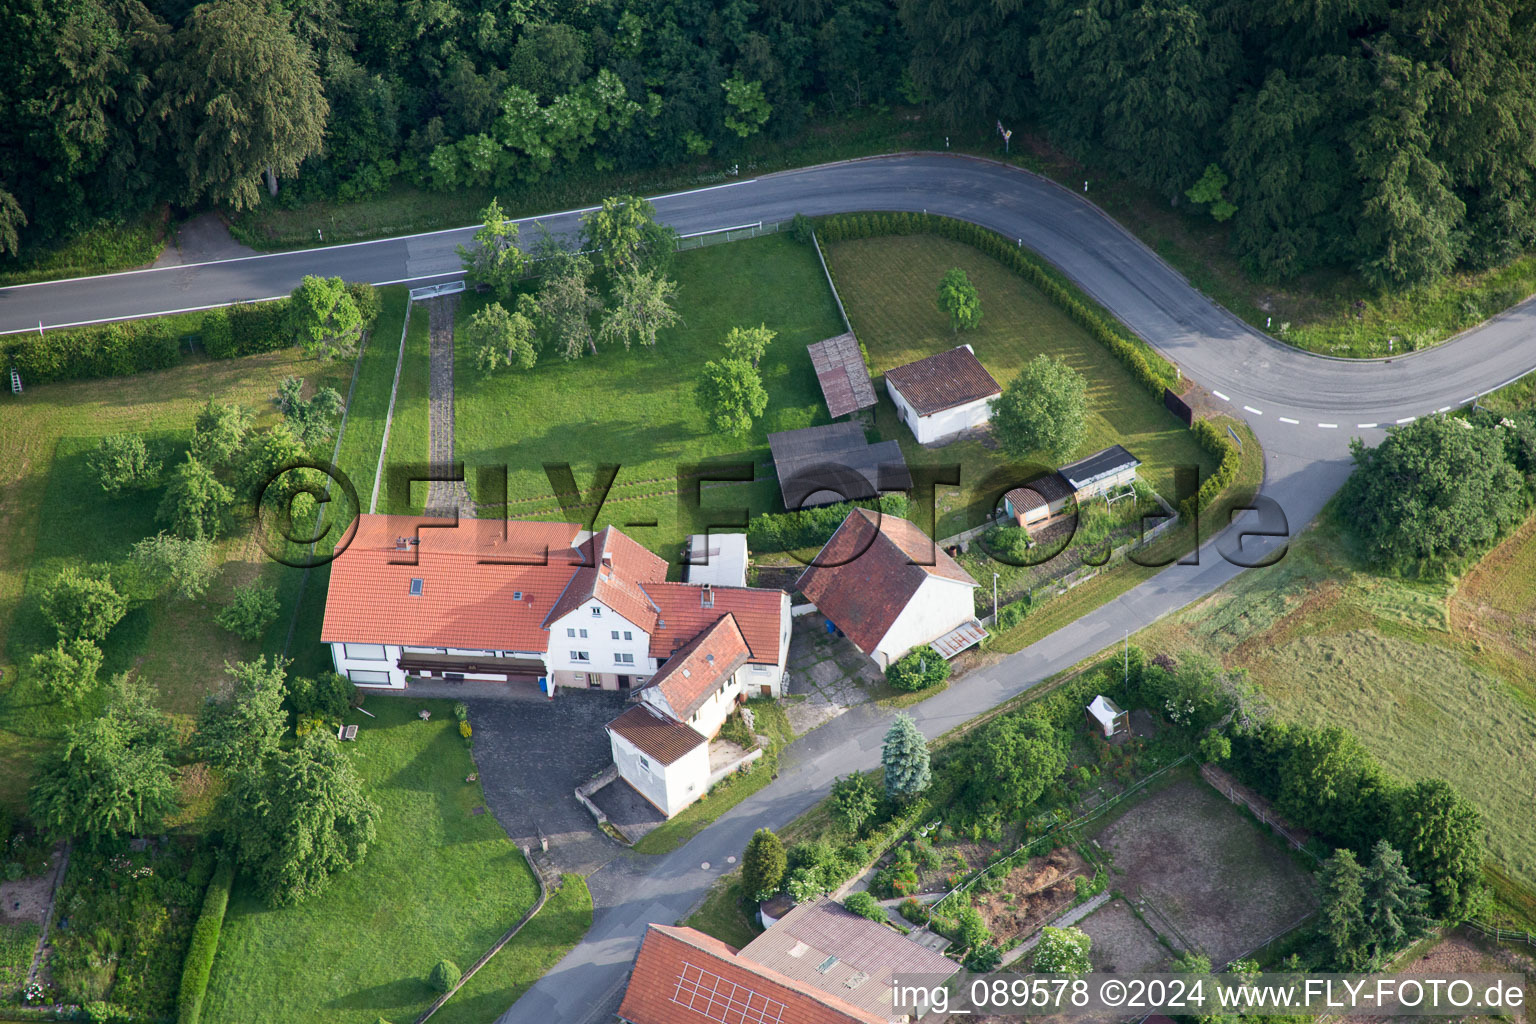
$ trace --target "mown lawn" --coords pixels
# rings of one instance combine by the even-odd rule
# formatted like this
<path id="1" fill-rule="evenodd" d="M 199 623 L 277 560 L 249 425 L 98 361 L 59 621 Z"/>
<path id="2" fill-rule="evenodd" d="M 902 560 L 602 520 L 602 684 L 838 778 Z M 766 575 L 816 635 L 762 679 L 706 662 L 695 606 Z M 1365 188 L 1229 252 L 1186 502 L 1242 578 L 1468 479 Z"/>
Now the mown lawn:
<path id="1" fill-rule="evenodd" d="M 481 785 L 464 781 L 475 768 L 447 702 L 380 697 L 366 701 L 376 719 L 351 711 L 346 721 L 361 726 L 356 743 L 346 746 L 380 810 L 377 839 L 361 864 L 336 878 L 329 890 L 297 907 L 272 909 L 244 882 L 238 883 L 225 921 L 204 1010 L 204 1020 L 348 1024 L 374 1024 L 378 1018 L 411 1021 L 435 996 L 425 980 L 434 962 L 445 956 L 463 968 L 478 957 L 537 900 L 537 884 L 530 866 L 487 809 Z M 550 956 L 581 934 L 580 893 L 571 894 L 575 904 L 551 916 L 551 923 L 573 913 L 565 928 L 544 935 L 544 951 L 510 958 L 502 986 L 524 985 L 540 974 Z M 433 712 L 430 722 L 417 719 L 423 707 Z"/>
<path id="2" fill-rule="evenodd" d="M 456 445 L 477 500 L 501 500 L 476 492 L 476 467 L 507 466 L 509 513 L 515 518 L 564 518 L 542 466 L 545 462 L 569 463 L 580 488 L 589 488 L 598 463 L 617 463 L 622 467 L 597 524 L 613 522 L 651 549 L 670 557 L 702 517 L 678 512 L 678 466 L 712 460 L 756 462 L 758 483 L 704 490 L 704 506 L 747 507 L 754 513 L 777 509 L 778 494 L 766 442 L 767 433 L 828 422 L 806 346 L 840 332 L 841 323 L 814 251 L 783 234 L 679 253 L 674 272 L 683 323 L 662 333 L 654 349 L 608 348 L 569 363 L 547 352 L 530 371 L 504 370 L 487 378 L 477 371 L 462 332 L 469 316 L 487 300 L 467 294 L 458 309 L 456 364 Z M 746 438 L 719 436 L 708 429 L 694 399 L 694 383 L 704 362 L 721 356 L 720 342 L 731 327 L 761 324 L 779 332 L 759 367 L 769 396 L 769 409 Z M 392 435 L 389 457 L 400 457 Z M 652 519 L 656 527 L 633 525 Z"/>
<path id="3" fill-rule="evenodd" d="M 408 494 L 394 494 L 389 485 L 389 469 L 390 465 L 425 464 L 429 458 L 429 319 L 427 305 L 419 302 L 413 306 L 404 342 L 405 351 L 395 398 L 394 414 L 388 432 L 383 478 L 378 481 L 377 513 L 419 514 L 424 507 L 428 485 L 424 483 L 413 484 Z M 374 483 L 371 469 L 367 475 L 370 493 Z M 386 408 L 388 384 L 379 384 L 385 391 Z M 370 500 L 365 493 L 362 498 L 366 508 Z"/>
<path id="4" fill-rule="evenodd" d="M 1289 555 L 1276 566 L 1246 572 L 1210 598 L 1146 630 L 1137 641 L 1153 651 L 1177 655 L 1188 648 L 1204 649 L 1230 666 L 1248 669 L 1282 717 L 1318 725 L 1343 725 L 1355 731 L 1387 769 L 1405 779 L 1444 777 L 1481 808 L 1489 830 L 1489 847 L 1496 871 L 1536 907 L 1536 835 L 1528 825 L 1536 816 L 1536 683 L 1531 640 L 1536 617 L 1518 595 L 1531 592 L 1536 573 L 1532 523 L 1500 546 L 1457 584 L 1424 582 L 1379 576 L 1357 557 L 1336 509 L 1331 506 L 1317 524 L 1292 543 Z"/>
<path id="5" fill-rule="evenodd" d="M 718 939 L 738 949 L 748 944 L 763 931 L 755 922 L 756 907 L 742 892 L 740 871 L 736 871 L 718 881 L 710 890 L 703 903 L 683 923 Z"/>
<path id="6" fill-rule="evenodd" d="M 1042 353 L 1062 360 L 1087 378 L 1089 406 L 1085 439 L 1071 458 L 1079 458 L 1119 442 L 1144 462 L 1138 474 L 1172 502 L 1174 467 L 1193 464 L 1208 474 L 1215 465 L 1180 422 L 1153 400 L 1106 350 L 1029 284 L 994 260 L 961 243 L 930 236 L 894 236 L 840 242 L 827 247 L 827 258 L 849 317 L 868 354 L 880 399 L 875 418 L 881 437 L 899 439 L 909 465 L 960 465 L 960 488 L 940 488 L 938 537 L 948 536 L 985 521 L 1001 494 L 997 484 L 982 485 L 989 475 L 1015 461 L 979 441 L 963 441 L 932 450 L 922 448 L 899 418 L 884 386 L 883 372 L 967 342 L 987 369 L 1004 388 L 1026 363 Z M 984 316 L 978 328 L 957 336 L 936 304 L 937 285 L 950 267 L 962 267 L 979 291 Z M 1054 468 L 1060 462 L 1039 452 L 1024 461 Z"/>

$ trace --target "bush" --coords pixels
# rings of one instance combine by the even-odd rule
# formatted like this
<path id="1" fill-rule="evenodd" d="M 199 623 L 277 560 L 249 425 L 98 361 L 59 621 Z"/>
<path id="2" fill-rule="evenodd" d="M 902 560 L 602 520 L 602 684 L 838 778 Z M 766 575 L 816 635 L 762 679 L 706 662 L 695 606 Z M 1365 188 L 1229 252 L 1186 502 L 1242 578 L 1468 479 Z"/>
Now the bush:
<path id="1" fill-rule="evenodd" d="M 912 897 L 908 897 L 899 905 L 899 911 L 902 917 L 915 925 L 927 925 L 931 917 L 928 908 Z"/>
<path id="2" fill-rule="evenodd" d="M 42 613 L 56 628 L 61 639 L 68 640 L 79 639 L 102 640 L 127 611 L 127 600 L 115 590 L 105 566 L 77 567 L 71 566 L 63 569 L 45 588 L 41 596 Z"/>
<path id="3" fill-rule="evenodd" d="M 339 720 L 347 711 L 356 697 L 356 686 L 347 678 L 334 672 L 327 672 L 313 678 L 296 677 L 287 679 L 284 705 L 298 718 L 317 717 L 322 719 Z"/>
<path id="4" fill-rule="evenodd" d="M 447 993 L 458 983 L 462 975 L 460 970 L 452 961 L 445 958 L 438 961 L 431 970 L 428 977 L 428 983 L 437 993 Z"/>
<path id="5" fill-rule="evenodd" d="M 74 329 L 49 331 L 41 336 L 33 333 L 13 335 L 0 341 L 0 362 L 19 371 L 26 384 L 120 376 L 173 366 L 181 360 L 180 337 L 173 333 L 169 322 L 161 317 Z"/>
<path id="6" fill-rule="evenodd" d="M 472 736 L 472 727 L 467 720 L 458 722 L 458 729 L 461 737 L 468 741 Z"/>
<path id="7" fill-rule="evenodd" d="M 469 710 L 467 704 L 462 702 L 456 702 L 453 708 L 453 712 L 455 719 L 461 722 L 467 722 L 469 715 Z"/>
<path id="8" fill-rule="evenodd" d="M 814 223 L 810 218 L 802 214 L 796 213 L 792 219 L 791 224 L 791 233 L 795 240 L 803 244 L 809 244 L 813 241 L 815 228 Z"/>
<path id="9" fill-rule="evenodd" d="M 205 995 L 235 874 L 235 865 L 232 857 L 221 858 L 205 893 L 201 910 L 193 930 L 191 941 L 185 956 L 178 1005 L 177 1024 L 199 1024 Z"/>
<path id="10" fill-rule="evenodd" d="M 230 307 L 227 313 L 229 324 L 229 350 L 217 356 L 221 358 L 240 357 L 289 347 L 293 342 L 284 333 L 282 325 L 287 313 L 288 300 L 284 299 L 272 302 L 240 304 Z"/>
<path id="11" fill-rule="evenodd" d="M 909 517 L 909 504 L 905 493 L 884 494 L 878 501 L 846 502 L 783 513 L 770 513 L 752 517 L 748 526 L 748 544 L 753 551 L 774 552 L 824 545 L 853 509 L 859 507 L 876 509 L 883 514 L 904 518 Z"/>
<path id="12" fill-rule="evenodd" d="M 958 914 L 955 939 L 957 945 L 964 949 L 973 950 L 989 942 L 991 938 L 991 934 L 979 910 L 974 907 L 967 906 Z"/>
<path id="13" fill-rule="evenodd" d="M 345 289 L 352 299 L 361 317 L 363 331 L 371 329 L 379 314 L 381 307 L 381 299 L 378 289 L 370 283 L 354 281 L 346 284 Z"/>
<path id="14" fill-rule="evenodd" d="M 742 860 L 742 889 L 749 899 L 762 900 L 779 890 L 788 867 L 787 857 L 782 843 L 772 830 L 761 828 L 755 832 L 745 849 Z"/>
<path id="15" fill-rule="evenodd" d="M 997 945 L 991 942 L 987 942 L 972 949 L 964 959 L 963 964 L 967 970 L 979 973 L 994 971 L 1000 966 L 1002 958 L 1002 952 Z"/>
<path id="16" fill-rule="evenodd" d="M 886 680 L 894 689 L 905 692 L 914 692 L 944 683 L 950 677 L 951 664 L 942 658 L 932 646 L 924 645 L 905 655 L 886 669 Z"/>
<path id="17" fill-rule="evenodd" d="M 256 641 L 277 618 L 280 608 L 274 587 L 256 582 L 236 589 L 230 603 L 215 616 L 215 622 L 223 628 L 248 641 Z"/>
<path id="18" fill-rule="evenodd" d="M 127 433 L 101 437 L 96 449 L 88 456 L 88 464 L 107 494 L 116 494 L 126 488 L 141 488 L 153 486 L 159 482 L 162 461 L 158 454 L 152 452 L 140 433 Z"/>
<path id="19" fill-rule="evenodd" d="M 864 891 L 850 893 L 842 903 L 847 910 L 869 920 L 883 924 L 889 920 L 885 909 L 877 899 L 868 892 Z"/>

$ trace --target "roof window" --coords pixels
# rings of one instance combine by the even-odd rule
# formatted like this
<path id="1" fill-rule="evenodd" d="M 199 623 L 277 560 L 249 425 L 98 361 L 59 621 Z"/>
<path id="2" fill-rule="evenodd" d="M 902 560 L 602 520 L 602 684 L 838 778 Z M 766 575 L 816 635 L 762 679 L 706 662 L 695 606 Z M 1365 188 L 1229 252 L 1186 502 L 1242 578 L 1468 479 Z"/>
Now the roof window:
<path id="1" fill-rule="evenodd" d="M 411 578 L 409 586 L 409 594 L 412 596 L 422 596 L 424 587 L 424 580 L 421 578 Z"/>

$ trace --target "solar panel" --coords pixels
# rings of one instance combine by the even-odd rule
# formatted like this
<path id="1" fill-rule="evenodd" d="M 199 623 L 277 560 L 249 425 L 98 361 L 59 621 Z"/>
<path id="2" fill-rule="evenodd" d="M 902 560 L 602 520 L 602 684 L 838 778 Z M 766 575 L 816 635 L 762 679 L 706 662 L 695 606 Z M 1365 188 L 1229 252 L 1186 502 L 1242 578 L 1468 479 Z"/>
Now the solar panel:
<path id="1" fill-rule="evenodd" d="M 672 1001 L 721 1024 L 780 1024 L 786 1007 L 782 1002 L 769 998 L 685 961 L 677 982 Z"/>

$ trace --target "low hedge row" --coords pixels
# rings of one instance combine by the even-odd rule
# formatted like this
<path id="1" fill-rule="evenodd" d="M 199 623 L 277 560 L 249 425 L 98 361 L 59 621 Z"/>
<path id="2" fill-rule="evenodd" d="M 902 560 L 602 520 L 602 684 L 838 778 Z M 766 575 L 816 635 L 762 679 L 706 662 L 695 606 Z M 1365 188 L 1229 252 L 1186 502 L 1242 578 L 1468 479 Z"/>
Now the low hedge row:
<path id="1" fill-rule="evenodd" d="M 1197 510 L 1210 507 L 1222 491 L 1235 480 L 1239 469 L 1241 458 L 1238 448 L 1225 435 L 1222 429 L 1209 420 L 1196 419 L 1191 428 L 1198 442 L 1204 450 L 1218 459 L 1218 466 L 1214 473 L 1205 479 L 1194 497 L 1183 502 L 1179 510 L 1186 522 L 1191 521 Z"/>
<path id="2" fill-rule="evenodd" d="M 209 310 L 203 317 L 200 336 L 204 351 L 213 358 L 236 358 L 275 350 L 293 344 L 282 329 L 282 321 L 288 306 L 287 299 L 264 303 L 246 303 L 224 308 Z"/>
<path id="3" fill-rule="evenodd" d="M 855 507 L 877 508 L 884 514 L 906 519 L 909 515 L 909 504 L 906 495 L 898 493 L 882 495 L 878 501 L 845 502 L 784 513 L 771 513 L 755 516 L 749 522 L 747 534 L 750 549 L 757 552 L 776 552 L 822 546 Z"/>
<path id="4" fill-rule="evenodd" d="M 1140 344 L 1077 295 L 1038 255 L 1017 245 L 1015 241 L 973 223 L 932 214 L 900 212 L 887 213 L 834 215 L 817 220 L 817 237 L 826 242 L 890 235 L 933 234 L 971 245 L 1004 264 L 1033 284 L 1090 334 L 1106 347 L 1155 399 L 1162 401 L 1164 388 L 1175 388 L 1178 382 L 1175 369 L 1159 357 L 1144 350 Z"/>
<path id="5" fill-rule="evenodd" d="M 199 1024 L 203 1003 L 219 941 L 222 925 L 235 875 L 235 863 L 231 856 L 226 855 L 220 861 L 208 886 L 184 962 L 181 988 L 178 1000 L 178 1024 Z"/>

